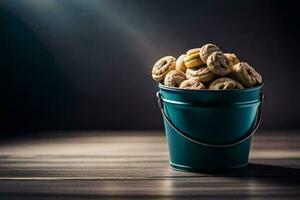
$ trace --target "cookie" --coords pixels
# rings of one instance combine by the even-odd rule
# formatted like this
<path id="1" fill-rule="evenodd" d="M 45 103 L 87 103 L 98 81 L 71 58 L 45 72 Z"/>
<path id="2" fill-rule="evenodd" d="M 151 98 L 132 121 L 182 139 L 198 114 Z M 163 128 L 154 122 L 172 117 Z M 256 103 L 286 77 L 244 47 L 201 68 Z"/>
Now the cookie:
<path id="1" fill-rule="evenodd" d="M 221 52 L 221 50 L 217 45 L 213 44 L 207 44 L 203 46 L 202 45 L 200 52 L 199 51 L 200 57 L 204 63 L 207 63 L 207 60 L 210 55 L 215 52 Z"/>
<path id="2" fill-rule="evenodd" d="M 179 87 L 179 88 L 183 89 L 187 89 L 196 90 L 206 89 L 205 85 L 202 83 L 198 77 L 195 77 L 185 80 L 182 82 L 181 83 Z"/>
<path id="3" fill-rule="evenodd" d="M 213 53 L 208 57 L 207 61 L 207 65 L 210 70 L 215 74 L 220 76 L 224 76 L 230 73 L 231 72 L 231 68 L 232 64 L 230 60 L 221 52 L 218 51 Z"/>
<path id="4" fill-rule="evenodd" d="M 165 77 L 164 81 L 164 85 L 170 87 L 179 87 L 182 81 L 186 80 L 186 75 L 182 72 L 177 70 L 173 70 L 169 72 L 168 73 Z"/>
<path id="5" fill-rule="evenodd" d="M 211 71 L 206 65 L 202 65 L 202 66 L 192 68 L 188 68 L 186 72 L 186 75 L 188 79 L 193 77 L 197 77 L 199 78 L 201 82 L 207 82 L 212 80 L 215 76 L 215 74 L 211 72 Z"/>
<path id="6" fill-rule="evenodd" d="M 262 83 L 262 77 L 259 73 L 255 71 L 256 70 L 247 63 L 243 62 L 242 62 L 232 66 L 232 70 L 231 77 L 235 79 L 241 83 L 246 87 L 251 87 Z"/>
<path id="7" fill-rule="evenodd" d="M 163 80 L 168 72 L 175 69 L 176 58 L 175 58 L 172 56 L 166 56 L 162 58 L 155 63 L 152 70 L 152 77 L 155 81 L 159 82 Z"/>
<path id="8" fill-rule="evenodd" d="M 188 68 L 196 67 L 204 64 L 204 63 L 200 57 L 199 52 L 200 52 L 200 48 L 195 48 L 193 49 L 189 49 L 191 50 L 187 51 L 186 56 L 184 59 L 185 66 Z"/>
<path id="9" fill-rule="evenodd" d="M 236 55 L 232 53 L 224 53 L 225 56 L 231 61 L 233 65 L 238 64 L 240 62 Z"/>
<path id="10" fill-rule="evenodd" d="M 187 67 L 185 66 L 184 59 L 186 56 L 185 54 L 181 54 L 183 55 L 179 56 L 176 62 L 176 70 L 184 72 L 186 72 Z"/>
<path id="11" fill-rule="evenodd" d="M 215 80 L 209 85 L 209 89 L 212 90 L 219 90 L 236 89 L 243 89 L 244 87 L 238 82 L 230 78 L 224 77 L 223 78 L 219 78 Z"/>

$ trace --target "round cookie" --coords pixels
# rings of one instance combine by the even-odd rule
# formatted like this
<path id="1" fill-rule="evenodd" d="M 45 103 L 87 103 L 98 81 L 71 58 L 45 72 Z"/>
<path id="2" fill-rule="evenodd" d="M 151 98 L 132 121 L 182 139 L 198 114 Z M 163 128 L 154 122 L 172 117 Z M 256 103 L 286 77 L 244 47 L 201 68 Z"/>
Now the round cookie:
<path id="1" fill-rule="evenodd" d="M 186 75 L 182 72 L 177 70 L 173 70 L 169 72 L 165 77 L 164 81 L 164 85 L 170 87 L 179 87 L 182 81 L 186 80 Z"/>
<path id="2" fill-rule="evenodd" d="M 184 60 L 184 58 L 187 56 L 185 54 L 181 54 L 183 55 L 179 56 L 176 62 L 176 70 L 181 71 L 185 73 L 187 68 L 185 65 Z"/>
<path id="3" fill-rule="evenodd" d="M 163 80 L 168 72 L 175 69 L 176 58 L 175 58 L 172 56 L 165 56 L 157 61 L 154 65 L 152 71 L 152 77 L 155 81 L 159 82 Z"/>
<path id="4" fill-rule="evenodd" d="M 231 61 L 233 65 L 238 64 L 240 62 L 236 55 L 232 53 L 224 53 L 225 56 Z"/>
<path id="5" fill-rule="evenodd" d="M 213 44 L 207 44 L 203 46 L 202 46 L 200 51 L 199 53 L 201 58 L 204 63 L 207 63 L 207 60 L 210 55 L 215 52 L 221 52 L 221 50 L 217 45 Z"/>
<path id="6" fill-rule="evenodd" d="M 203 66 L 200 66 L 192 68 L 188 68 L 186 72 L 186 75 L 188 79 L 193 77 L 197 77 L 199 78 L 201 82 L 207 82 L 212 80 L 215 76 L 215 74 L 211 72 L 211 70 L 205 65 L 201 65 Z"/>
<path id="7" fill-rule="evenodd" d="M 186 57 L 184 59 L 184 63 L 187 68 L 190 68 L 199 66 L 204 64 L 201 58 L 200 59 L 199 51 L 200 53 L 200 48 L 196 48 L 192 49 L 191 48 L 188 52 L 187 50 Z"/>
<path id="8" fill-rule="evenodd" d="M 241 83 L 246 87 L 251 87 L 262 83 L 262 77 L 259 73 L 255 71 L 256 70 L 247 63 L 243 62 L 242 62 L 232 66 L 232 70 L 231 77 L 235 79 Z"/>
<path id="9" fill-rule="evenodd" d="M 215 80 L 209 85 L 209 89 L 212 90 L 219 90 L 236 89 L 243 89 L 244 87 L 238 82 L 230 78 L 224 77 L 223 78 L 219 78 Z"/>
<path id="10" fill-rule="evenodd" d="M 231 72 L 231 68 L 232 64 L 230 60 L 221 52 L 217 52 L 219 51 L 213 53 L 208 57 L 207 61 L 207 65 L 210 70 L 215 74 L 220 76 L 224 76 L 230 73 Z"/>
<path id="11" fill-rule="evenodd" d="M 181 83 L 179 87 L 179 88 L 184 89 L 188 89 L 197 90 L 206 89 L 205 85 L 202 83 L 198 77 L 195 77 L 185 80 L 182 82 Z"/>

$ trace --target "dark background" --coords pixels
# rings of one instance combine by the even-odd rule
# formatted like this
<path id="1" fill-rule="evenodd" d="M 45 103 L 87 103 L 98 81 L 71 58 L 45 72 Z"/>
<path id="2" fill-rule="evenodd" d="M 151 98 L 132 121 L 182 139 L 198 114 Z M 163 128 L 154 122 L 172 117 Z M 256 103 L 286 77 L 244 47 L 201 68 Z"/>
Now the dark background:
<path id="1" fill-rule="evenodd" d="M 226 52 L 233 52 L 256 68 L 263 75 L 266 100 L 265 104 L 262 129 L 300 128 L 300 95 L 299 78 L 300 68 L 298 7 L 293 1 L 169 1 L 109 0 L 101 1 L 91 0 L 87 1 L 77 0 L 0 0 L 0 24 L 1 106 L 1 134 L 47 130 L 119 130 L 123 129 L 138 130 L 162 129 L 162 120 L 155 101 L 157 86 L 151 78 L 151 70 L 155 61 L 166 55 L 177 56 L 189 49 L 210 42 L 218 44 Z"/>

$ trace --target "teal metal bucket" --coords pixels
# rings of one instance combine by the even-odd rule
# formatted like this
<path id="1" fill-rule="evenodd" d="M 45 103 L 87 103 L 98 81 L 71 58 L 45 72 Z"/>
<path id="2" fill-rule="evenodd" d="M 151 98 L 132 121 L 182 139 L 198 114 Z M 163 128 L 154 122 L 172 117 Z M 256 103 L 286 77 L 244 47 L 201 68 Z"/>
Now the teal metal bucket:
<path id="1" fill-rule="evenodd" d="M 172 168 L 177 170 L 194 171 L 202 171 L 223 170 L 242 167 L 247 165 L 252 137 L 259 125 L 261 120 L 261 111 L 263 99 L 263 95 L 261 92 L 262 85 L 253 88 L 238 90 L 186 90 L 166 87 L 160 84 L 159 86 L 160 90 L 157 94 L 157 100 L 163 116 L 166 135 L 167 137 L 169 153 L 169 161 Z"/>

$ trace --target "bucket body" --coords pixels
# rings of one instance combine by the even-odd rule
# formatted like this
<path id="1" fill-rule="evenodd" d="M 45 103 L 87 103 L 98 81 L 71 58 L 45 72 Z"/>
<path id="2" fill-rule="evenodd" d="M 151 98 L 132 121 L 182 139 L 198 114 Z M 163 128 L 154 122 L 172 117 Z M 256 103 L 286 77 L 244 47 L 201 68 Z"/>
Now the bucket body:
<path id="1" fill-rule="evenodd" d="M 181 170 L 194 171 L 202 171 L 221 170 L 241 167 L 248 164 L 248 160 L 250 148 L 252 132 L 256 125 L 258 110 L 261 104 L 261 90 L 262 86 L 240 90 L 220 90 L 216 91 L 208 90 L 185 90 L 166 87 L 160 84 L 160 96 L 161 106 L 164 117 L 164 123 L 169 152 L 169 161 L 172 168 Z"/>

